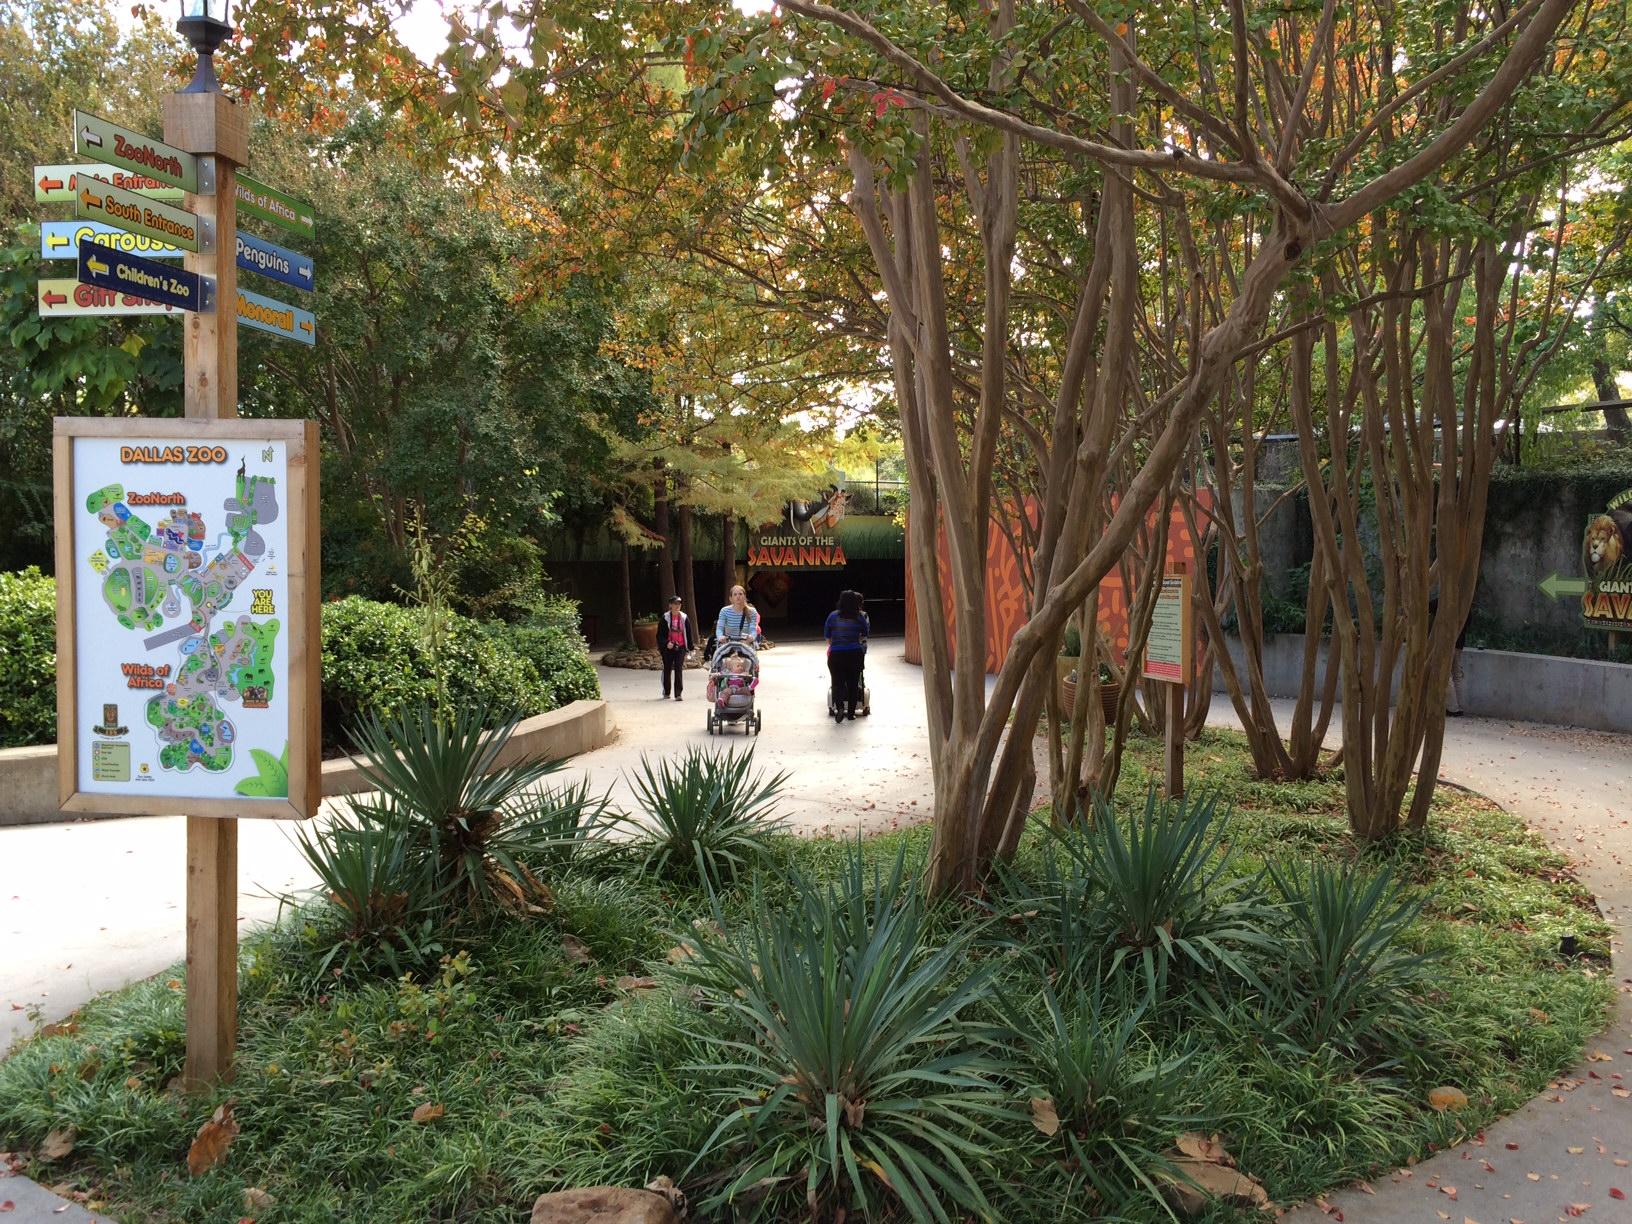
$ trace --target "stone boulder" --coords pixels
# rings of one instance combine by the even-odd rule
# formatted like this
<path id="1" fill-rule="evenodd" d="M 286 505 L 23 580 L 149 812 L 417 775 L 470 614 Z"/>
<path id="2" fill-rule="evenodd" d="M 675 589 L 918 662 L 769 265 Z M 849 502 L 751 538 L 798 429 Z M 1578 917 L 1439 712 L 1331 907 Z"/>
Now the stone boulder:
<path id="1" fill-rule="evenodd" d="M 680 1218 L 668 1199 L 655 1192 L 615 1187 L 595 1187 L 574 1189 L 541 1195 L 534 1203 L 530 1224 L 680 1224 Z"/>

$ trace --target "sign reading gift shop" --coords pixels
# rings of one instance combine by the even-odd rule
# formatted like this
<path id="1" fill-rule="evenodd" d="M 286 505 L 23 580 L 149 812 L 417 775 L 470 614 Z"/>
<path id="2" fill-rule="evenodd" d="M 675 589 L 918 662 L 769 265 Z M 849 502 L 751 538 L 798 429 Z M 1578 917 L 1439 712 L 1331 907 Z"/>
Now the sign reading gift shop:
<path id="1" fill-rule="evenodd" d="M 844 568 L 847 561 L 837 533 L 798 534 L 779 527 L 769 531 L 760 530 L 750 533 L 747 562 L 750 569 L 769 570 L 827 570 Z"/>
<path id="2" fill-rule="evenodd" d="M 321 778 L 318 727 L 320 636 L 317 573 L 317 444 L 315 424 L 296 421 L 58 418 L 55 423 L 59 676 L 59 787 L 63 811 L 151 815 L 307 818 L 317 811 Z"/>

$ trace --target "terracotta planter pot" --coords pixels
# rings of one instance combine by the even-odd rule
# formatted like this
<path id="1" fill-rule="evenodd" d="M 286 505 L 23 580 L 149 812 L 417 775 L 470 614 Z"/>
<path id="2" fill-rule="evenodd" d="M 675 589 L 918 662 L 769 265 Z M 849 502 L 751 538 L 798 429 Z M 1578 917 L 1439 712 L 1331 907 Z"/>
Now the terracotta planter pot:
<path id="1" fill-rule="evenodd" d="M 1113 681 L 1109 682 L 1101 681 L 1098 685 L 1099 695 L 1106 724 L 1111 727 L 1115 722 L 1120 692 L 1120 685 Z"/>
<path id="2" fill-rule="evenodd" d="M 643 651 L 655 651 L 657 647 L 658 624 L 656 622 L 642 623 L 638 622 L 633 625 L 633 634 L 637 648 Z"/>
<path id="3" fill-rule="evenodd" d="M 1074 719 L 1075 715 L 1078 684 L 1075 679 L 1061 678 L 1059 689 L 1059 703 L 1063 717 L 1069 720 Z"/>

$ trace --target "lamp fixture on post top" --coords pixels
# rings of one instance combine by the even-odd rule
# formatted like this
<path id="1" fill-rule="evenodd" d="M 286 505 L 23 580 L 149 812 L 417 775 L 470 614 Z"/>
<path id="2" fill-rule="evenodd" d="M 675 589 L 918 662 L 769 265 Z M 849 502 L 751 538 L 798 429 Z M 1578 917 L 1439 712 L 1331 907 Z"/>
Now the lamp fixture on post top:
<path id="1" fill-rule="evenodd" d="M 191 44 L 199 56 L 194 77 L 183 93 L 220 92 L 213 65 L 213 53 L 234 30 L 229 15 L 232 0 L 180 0 L 181 16 L 177 23 L 178 30 Z"/>

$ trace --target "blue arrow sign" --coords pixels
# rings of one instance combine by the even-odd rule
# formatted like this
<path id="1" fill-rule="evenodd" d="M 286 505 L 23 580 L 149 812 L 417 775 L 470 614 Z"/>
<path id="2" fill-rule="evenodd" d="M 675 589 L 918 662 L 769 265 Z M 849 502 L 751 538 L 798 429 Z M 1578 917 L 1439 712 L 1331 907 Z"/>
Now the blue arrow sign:
<path id="1" fill-rule="evenodd" d="M 41 224 L 40 258 L 62 260 L 77 260 L 79 243 L 85 239 L 92 239 L 123 252 L 142 255 L 152 258 L 179 259 L 185 254 L 182 250 L 143 235 L 134 234 L 99 222 L 83 221 L 49 221 Z"/>
<path id="2" fill-rule="evenodd" d="M 239 288 L 237 292 L 237 315 L 239 323 L 286 339 L 290 339 L 309 345 L 315 345 L 315 316 L 310 312 Z"/>
<path id="3" fill-rule="evenodd" d="M 239 231 L 236 244 L 236 262 L 239 267 L 306 291 L 314 289 L 313 260 L 309 257 L 292 250 Z"/>
<path id="4" fill-rule="evenodd" d="M 122 252 L 93 240 L 80 241 L 78 277 L 81 283 L 137 296 L 145 300 L 192 311 L 207 311 L 213 308 L 213 279 L 172 267 L 154 260 Z"/>

